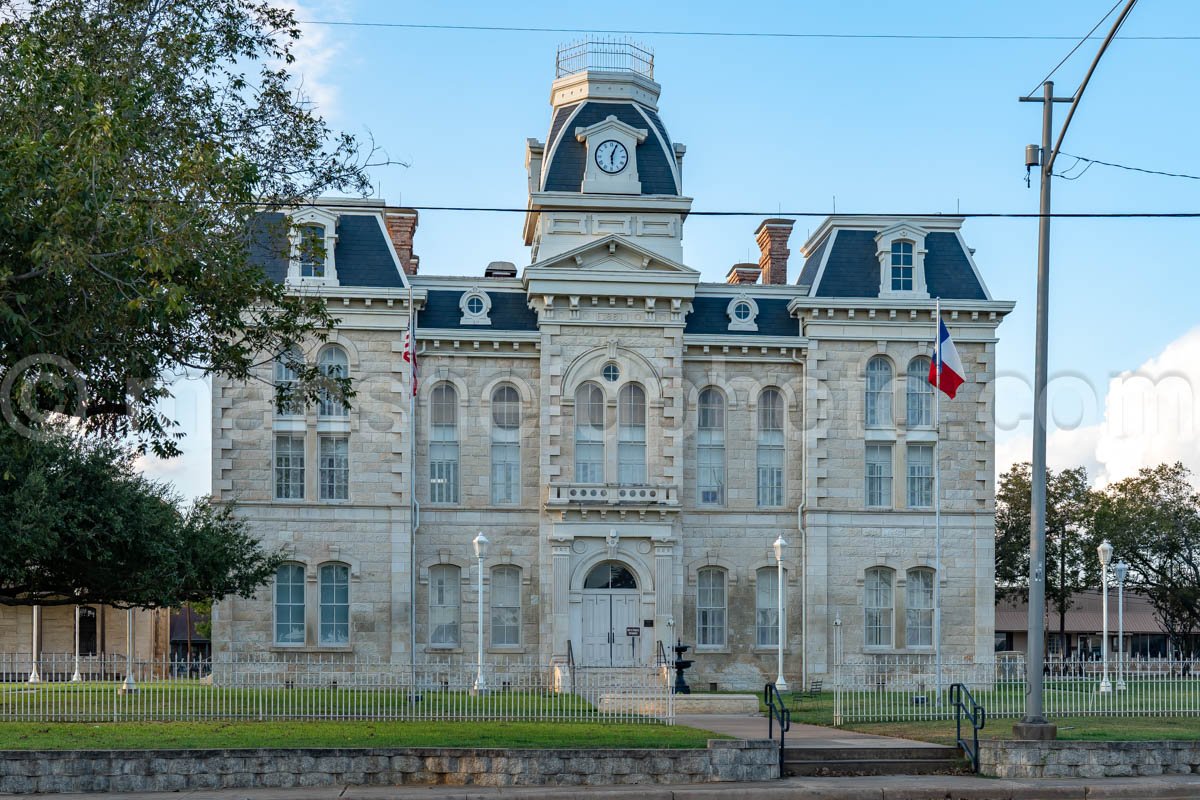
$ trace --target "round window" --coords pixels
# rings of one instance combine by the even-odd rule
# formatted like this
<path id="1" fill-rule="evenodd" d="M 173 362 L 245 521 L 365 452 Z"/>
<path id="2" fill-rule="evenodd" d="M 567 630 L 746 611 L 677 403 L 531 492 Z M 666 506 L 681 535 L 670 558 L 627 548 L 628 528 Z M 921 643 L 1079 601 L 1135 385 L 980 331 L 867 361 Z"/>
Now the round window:
<path id="1" fill-rule="evenodd" d="M 467 299 L 466 307 L 469 313 L 476 316 L 482 314 L 484 310 L 484 302 L 482 298 L 478 296 L 472 296 Z"/>
<path id="2" fill-rule="evenodd" d="M 613 362 L 607 362 L 602 369 L 602 375 L 607 382 L 616 382 L 620 377 L 620 370 L 617 364 Z"/>
<path id="3" fill-rule="evenodd" d="M 745 321 L 751 318 L 752 312 L 751 306 L 745 302 L 739 302 L 734 306 L 733 313 L 735 318 L 740 321 Z"/>

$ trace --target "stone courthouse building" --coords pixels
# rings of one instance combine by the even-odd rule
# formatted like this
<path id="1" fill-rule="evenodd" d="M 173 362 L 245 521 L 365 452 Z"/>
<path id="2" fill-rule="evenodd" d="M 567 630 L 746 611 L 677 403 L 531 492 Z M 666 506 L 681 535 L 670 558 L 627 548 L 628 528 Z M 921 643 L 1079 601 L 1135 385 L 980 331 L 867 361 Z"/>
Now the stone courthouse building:
<path id="1" fill-rule="evenodd" d="M 658 642 L 693 645 L 697 680 L 723 688 L 758 687 L 776 672 L 778 571 L 772 543 L 783 536 L 785 675 L 794 686 L 829 672 L 839 643 L 846 656 L 934 652 L 934 581 L 941 581 L 944 654 L 985 660 L 993 650 L 993 397 L 997 327 L 1013 303 L 993 300 L 960 231 L 962 217 L 828 217 L 803 244 L 791 241 L 792 220 L 767 218 L 752 231 L 761 253 L 758 263 L 732 265 L 726 282 L 702 283 L 682 244 L 692 200 L 684 186 L 685 147 L 667 134 L 651 62 L 631 46 L 600 70 L 561 56 L 545 138 L 525 141 L 529 207 L 522 227 L 530 264 L 438 264 L 426 275 L 413 252 L 417 213 L 378 202 L 331 200 L 291 211 L 292 228 L 325 242 L 323 257 L 267 232 L 256 238 L 255 251 L 271 275 L 297 291 L 326 297 L 340 323 L 328 339 L 281 357 L 251 384 L 213 383 L 213 479 L 219 500 L 235 501 L 268 545 L 286 547 L 290 560 L 254 600 L 227 599 L 214 612 L 216 652 L 347 652 L 404 665 L 410 660 L 410 580 L 415 587 L 416 658 L 474 653 L 478 625 L 484 625 L 488 658 L 614 666 L 654 663 Z M 287 358 L 303 358 L 356 381 L 352 410 L 336 402 L 276 408 L 273 385 L 292 380 Z M 936 297 L 961 354 L 967 378 L 956 399 L 941 402 L 940 459 L 928 373 Z M 471 540 L 482 530 L 491 542 L 484 565 L 484 619 L 476 613 L 476 562 Z M 414 328 L 420 381 L 412 420 L 405 338 Z M 936 575 L 934 469 L 940 460 L 943 556 Z M 265 215 L 259 232 L 283 230 L 282 215 Z"/>

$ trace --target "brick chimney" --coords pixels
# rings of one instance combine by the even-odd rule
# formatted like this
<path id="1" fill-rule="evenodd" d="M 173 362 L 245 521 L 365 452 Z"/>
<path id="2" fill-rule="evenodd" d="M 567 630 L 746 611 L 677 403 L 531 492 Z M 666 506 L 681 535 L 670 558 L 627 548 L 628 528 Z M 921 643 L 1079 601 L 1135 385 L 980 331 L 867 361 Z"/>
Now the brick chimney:
<path id="1" fill-rule="evenodd" d="M 385 217 L 386 227 L 393 246 L 406 274 L 414 275 L 418 272 L 419 259 L 413 255 L 413 240 L 418 221 L 417 211 L 403 209 L 387 211 Z"/>
<path id="2" fill-rule="evenodd" d="M 758 282 L 761 272 L 761 268 L 758 264 L 752 263 L 739 263 L 732 266 L 726 276 L 727 283 L 732 284 L 753 284 Z"/>
<path id="3" fill-rule="evenodd" d="M 755 231 L 756 240 L 761 252 L 759 263 L 762 273 L 762 284 L 788 284 L 787 269 L 790 252 L 787 245 L 795 220 L 774 218 L 764 220 Z"/>

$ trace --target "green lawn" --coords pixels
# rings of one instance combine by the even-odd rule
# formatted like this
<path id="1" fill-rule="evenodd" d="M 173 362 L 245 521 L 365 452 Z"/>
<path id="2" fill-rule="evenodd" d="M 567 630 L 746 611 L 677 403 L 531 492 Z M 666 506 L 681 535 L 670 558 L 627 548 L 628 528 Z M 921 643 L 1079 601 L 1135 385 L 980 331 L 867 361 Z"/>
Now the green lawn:
<path id="1" fill-rule="evenodd" d="M 45 723 L 0 723 L 0 746 L 6 749 L 190 749 L 242 748 L 477 747 L 530 748 L 704 748 L 718 734 L 686 727 L 645 724 L 514 722 L 412 722 L 325 721 L 239 722 Z"/>

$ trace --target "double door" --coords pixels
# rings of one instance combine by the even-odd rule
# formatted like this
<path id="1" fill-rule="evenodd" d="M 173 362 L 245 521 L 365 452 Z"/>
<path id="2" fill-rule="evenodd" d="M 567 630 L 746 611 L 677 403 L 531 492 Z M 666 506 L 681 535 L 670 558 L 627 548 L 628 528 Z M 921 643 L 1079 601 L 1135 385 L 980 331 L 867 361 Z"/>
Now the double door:
<path id="1" fill-rule="evenodd" d="M 640 634 L 640 599 L 637 591 L 585 591 L 583 598 L 582 638 L 583 664 L 590 666 L 631 666 L 640 663 L 641 635 L 630 635 L 635 629 Z"/>

